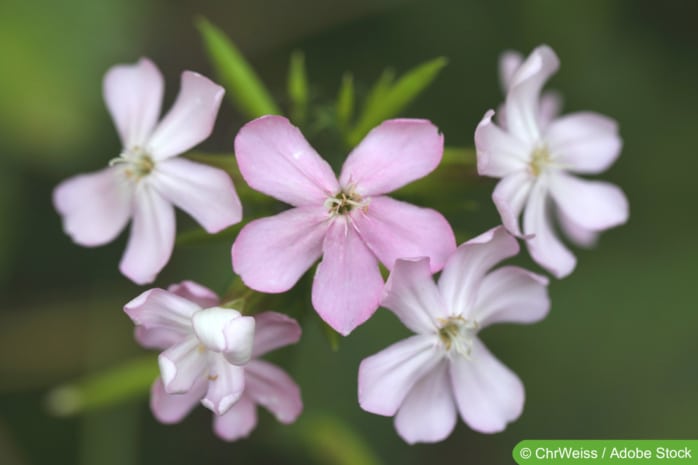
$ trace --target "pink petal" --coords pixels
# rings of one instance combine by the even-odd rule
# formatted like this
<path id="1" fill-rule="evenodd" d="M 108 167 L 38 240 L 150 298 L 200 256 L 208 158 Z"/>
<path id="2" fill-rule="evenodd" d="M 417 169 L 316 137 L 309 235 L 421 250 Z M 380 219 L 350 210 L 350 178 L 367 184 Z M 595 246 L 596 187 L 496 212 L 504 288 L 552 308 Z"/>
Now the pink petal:
<path id="1" fill-rule="evenodd" d="M 558 173 L 550 179 L 550 192 L 557 206 L 576 224 L 583 228 L 595 231 L 604 230 L 624 223 L 628 220 L 629 209 L 627 200 L 623 192 L 616 186 L 606 182 L 584 180 L 562 173 Z"/>
<path id="2" fill-rule="evenodd" d="M 570 240 L 575 244 L 579 246 L 588 248 L 594 246 L 598 240 L 599 232 L 584 228 L 573 221 L 563 210 L 558 207 L 557 210 L 557 215 L 561 229 Z"/>
<path id="3" fill-rule="evenodd" d="M 566 247 L 562 244 L 553 231 L 547 208 L 547 195 L 544 184 L 540 181 L 533 186 L 524 214 L 524 233 L 531 237 L 525 242 L 531 256 L 535 261 L 557 277 L 561 278 L 570 274 L 576 266 L 576 259 Z"/>
<path id="4" fill-rule="evenodd" d="M 273 293 L 284 292 L 291 288 L 305 272 L 322 254 L 322 242 L 328 226 L 328 215 L 323 207 L 309 206 L 290 209 L 274 216 L 255 220 L 246 225 L 239 233 L 232 247 L 233 268 L 247 286 L 259 291 Z"/>
<path id="5" fill-rule="evenodd" d="M 185 70 L 182 74 L 180 91 L 173 106 L 160 122 L 147 142 L 147 150 L 154 160 L 162 160 L 183 153 L 206 139 L 212 132 L 217 114 L 224 94 L 224 89 L 207 78 L 197 73 Z"/>
<path id="6" fill-rule="evenodd" d="M 451 315 L 471 316 L 480 284 L 488 271 L 499 262 L 518 253 L 519 247 L 515 239 L 501 226 L 492 229 L 461 245 L 449 259 L 440 276 L 438 285 L 442 296 Z"/>
<path id="7" fill-rule="evenodd" d="M 519 140 L 503 130 L 491 121 L 495 111 L 489 110 L 478 125 L 475 132 L 475 143 L 477 154 L 477 167 L 479 175 L 493 177 L 502 177 L 517 172 L 526 170 L 532 146 Z"/>
<path id="8" fill-rule="evenodd" d="M 622 141 L 619 135 L 616 121 L 602 115 L 590 112 L 580 112 L 567 115 L 552 121 L 546 132 L 545 138 L 552 156 L 555 162 L 576 173 L 595 174 L 602 172 L 612 165 L 619 155 L 622 147 Z"/>
<path id="9" fill-rule="evenodd" d="M 286 424 L 294 422 L 300 414 L 303 408 L 300 391 L 297 385 L 288 374 L 276 366 L 260 360 L 252 360 L 246 368 L 246 392 L 254 401 L 267 409 L 281 422 Z"/>
<path id="10" fill-rule="evenodd" d="M 119 134 L 124 149 L 144 146 L 154 127 L 159 116 L 163 93 L 163 78 L 156 66 L 149 59 L 141 58 L 137 64 L 114 66 L 106 73 L 103 84 L 103 92 L 105 101 Z"/>
<path id="11" fill-rule="evenodd" d="M 435 335 L 415 335 L 392 345 L 380 352 L 363 360 L 360 364 L 358 378 L 358 397 L 361 408 L 369 412 L 390 417 L 395 414 L 414 385 L 423 377 L 432 371 L 444 355 L 438 350 L 439 343 Z"/>
<path id="12" fill-rule="evenodd" d="M 241 396 L 245 387 L 245 368 L 230 364 L 221 354 L 212 354 L 209 370 L 208 379 L 208 389 L 206 395 L 201 401 L 204 406 L 212 411 L 217 415 L 223 415 L 236 403 Z"/>
<path id="13" fill-rule="evenodd" d="M 540 320 L 546 316 L 550 307 L 550 301 L 547 290 L 548 280 L 542 276 L 514 266 L 506 266 L 493 271 L 483 278 L 479 290 L 473 318 L 483 327 L 496 323 L 506 322 L 517 323 L 532 323 Z"/>
<path id="14" fill-rule="evenodd" d="M 267 311 L 255 315 L 256 325 L 252 357 L 256 358 L 266 353 L 285 346 L 298 342 L 301 336 L 301 328 L 295 320 L 285 315 L 275 312 Z"/>
<path id="15" fill-rule="evenodd" d="M 456 403 L 463 419 L 472 429 L 484 433 L 494 433 L 503 431 L 508 423 L 518 418 L 522 412 L 525 397 L 524 388 L 519 378 L 508 368 L 492 355 L 480 341 L 476 339 L 473 344 L 472 357 L 469 361 L 462 357 L 451 358 L 450 369 L 451 377 Z"/>
<path id="16" fill-rule="evenodd" d="M 394 262 L 399 258 L 429 257 L 432 273 L 440 270 L 448 257 L 452 254 L 456 247 L 454 234 L 447 220 L 436 210 L 419 207 L 384 196 L 372 197 L 366 211 L 356 210 L 352 213 L 353 224 L 367 246 L 388 269 L 392 269 Z"/>
<path id="17" fill-rule="evenodd" d="M 123 309 L 137 326 L 136 338 L 143 347 L 165 349 L 172 346 L 191 334 L 191 316 L 200 309 L 198 305 L 181 297 L 161 289 L 152 289 L 143 293 L 125 305 Z"/>
<path id="18" fill-rule="evenodd" d="M 198 339 L 208 350 L 223 353 L 227 361 L 238 366 L 248 362 L 251 356 L 255 329 L 255 322 L 253 317 L 241 315 L 239 311 L 220 307 L 214 307 L 196 312 L 192 318 L 193 329 Z"/>
<path id="19" fill-rule="evenodd" d="M 395 119 L 385 121 L 371 131 L 346 159 L 341 172 L 340 183 L 345 189 L 355 184 L 357 193 L 364 195 L 377 195 L 390 192 L 427 175 L 437 167 L 443 155 L 443 136 L 430 121 L 415 119 Z"/>
<path id="20" fill-rule="evenodd" d="M 175 219 L 173 207 L 160 194 L 142 181 L 137 186 L 134 201 L 134 211 L 130 237 L 124 254 L 120 263 L 120 269 L 122 273 L 136 283 L 141 285 L 152 282 L 169 260 L 174 245 L 175 233 Z"/>
<path id="21" fill-rule="evenodd" d="M 397 259 L 385 286 L 381 306 L 389 309 L 398 316 L 404 325 L 414 332 L 423 334 L 434 332 L 439 326 L 436 319 L 449 317 L 445 304 L 433 279 L 428 257 L 419 259 Z"/>
<path id="22" fill-rule="evenodd" d="M 169 394 L 166 392 L 161 378 L 157 378 L 152 386 L 151 391 L 150 404 L 151 410 L 156 419 L 162 423 L 168 424 L 177 423 L 183 419 L 199 402 L 204 395 L 206 391 L 207 384 L 203 378 L 193 386 L 191 390 L 183 394 Z"/>
<path id="23" fill-rule="evenodd" d="M 506 126 L 512 135 L 529 144 L 534 144 L 540 139 L 541 133 L 539 116 L 540 112 L 539 102 L 541 89 L 549 77 L 559 68 L 559 61 L 553 50 L 546 45 L 536 48 L 518 68 L 511 78 L 509 89 L 506 100 L 506 116 L 507 122 Z"/>
<path id="24" fill-rule="evenodd" d="M 200 342 L 194 337 L 189 337 L 168 349 L 159 355 L 158 360 L 163 384 L 166 392 L 170 394 L 176 394 L 185 393 L 191 390 L 197 381 L 204 376 L 208 365 L 206 352 L 200 350 Z"/>
<path id="25" fill-rule="evenodd" d="M 404 400 L 395 418 L 395 426 L 400 436 L 411 445 L 417 442 L 438 442 L 449 436 L 455 426 L 457 417 L 448 370 L 448 365 L 447 361 L 443 361 L 414 385 Z"/>
<path id="26" fill-rule="evenodd" d="M 210 233 L 214 233 L 239 222 L 242 217 L 242 207 L 238 196 L 229 175 L 222 170 L 181 158 L 175 158 L 158 163 L 155 172 L 151 174 L 150 181 L 166 199 L 189 214 Z"/>
<path id="27" fill-rule="evenodd" d="M 246 124 L 238 133 L 235 140 L 235 153 L 241 173 L 248 184 L 254 189 L 295 206 L 312 205 L 320 205 L 329 197 L 339 192 L 339 186 L 331 167 L 308 143 L 298 128 L 292 125 L 286 118 L 279 116 L 264 116 Z"/>
<path id="28" fill-rule="evenodd" d="M 257 416 L 256 407 L 254 403 L 247 395 L 243 395 L 225 414 L 214 417 L 214 432 L 221 438 L 227 441 L 233 441 L 247 437 L 254 429 L 257 423 Z"/>
<path id="29" fill-rule="evenodd" d="M 499 62 L 499 71 L 500 85 L 505 94 L 508 90 L 512 79 L 516 71 L 521 65 L 523 62 L 524 58 L 522 54 L 515 51 L 507 50 L 500 55 Z"/>
<path id="30" fill-rule="evenodd" d="M 199 284 L 192 281 L 183 281 L 180 283 L 171 285 L 168 287 L 168 291 L 197 304 L 202 308 L 208 308 L 216 306 L 221 302 L 217 294 L 211 290 Z"/>
<path id="31" fill-rule="evenodd" d="M 113 240 L 126 225 L 131 215 L 132 209 L 132 194 L 131 187 L 121 174 L 120 167 L 110 167 L 97 172 L 73 177 L 64 181 L 56 187 L 53 193 L 53 205 L 62 217 L 64 231 L 78 244 L 85 246 L 95 246 L 105 244 Z"/>
<path id="32" fill-rule="evenodd" d="M 539 117 L 539 124 L 541 129 L 545 132 L 551 124 L 557 118 L 561 111 L 563 104 L 562 96 L 557 92 L 548 90 L 542 93 L 540 100 Z"/>
<path id="33" fill-rule="evenodd" d="M 521 171 L 504 177 L 497 185 L 492 195 L 493 201 L 501 217 L 502 223 L 510 233 L 518 237 L 522 237 L 522 233 L 519 224 L 519 218 L 529 195 L 533 182 L 530 174 L 526 171 Z"/>
<path id="34" fill-rule="evenodd" d="M 321 318 L 342 335 L 346 335 L 369 318 L 378 307 L 383 286 L 383 282 L 376 259 L 350 224 L 343 217 L 339 217 L 331 223 L 323 245 L 323 259 L 317 267 L 312 290 L 312 303 Z"/>

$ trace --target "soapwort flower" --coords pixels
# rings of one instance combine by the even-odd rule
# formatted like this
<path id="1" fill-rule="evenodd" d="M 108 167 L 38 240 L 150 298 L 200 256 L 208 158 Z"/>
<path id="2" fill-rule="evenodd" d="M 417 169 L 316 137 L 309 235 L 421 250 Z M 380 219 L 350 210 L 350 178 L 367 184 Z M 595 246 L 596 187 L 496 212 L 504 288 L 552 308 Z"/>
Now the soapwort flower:
<path id="1" fill-rule="evenodd" d="M 295 320 L 275 312 L 263 312 L 254 317 L 240 315 L 237 311 L 220 307 L 218 296 L 208 289 L 195 283 L 186 281 L 167 290 L 155 289 L 147 291 L 126 305 L 125 310 L 136 325 L 136 338 L 143 347 L 164 349 L 159 358 L 161 375 L 151 387 L 151 409 L 158 420 L 164 423 L 179 423 L 199 402 L 214 412 L 214 430 L 219 437 L 231 441 L 248 435 L 257 423 L 256 405 L 263 406 L 272 412 L 281 423 L 292 423 L 302 411 L 302 403 L 298 386 L 282 369 L 258 358 L 270 351 L 297 342 L 302 331 Z"/>
<path id="2" fill-rule="evenodd" d="M 104 97 L 119 134 L 123 148 L 119 156 L 111 160 L 108 167 L 100 171 L 73 177 L 61 183 L 54 191 L 53 200 L 56 209 L 62 217 L 64 229 L 76 243 L 85 246 L 98 246 L 112 241 L 132 218 L 130 238 L 120 264 L 121 272 L 139 285 L 152 282 L 170 258 L 175 238 L 175 217 L 173 205 L 183 209 L 209 232 L 217 232 L 241 220 L 242 208 L 230 177 L 222 170 L 176 157 L 206 139 L 211 133 L 224 92 L 223 88 L 203 76 L 191 71 L 182 72 L 180 92 L 171 110 L 158 122 L 163 92 L 163 79 L 158 69 L 150 60 L 144 58 L 134 65 L 118 65 L 109 70 L 104 79 Z"/>
<path id="3" fill-rule="evenodd" d="M 628 219 L 628 202 L 622 191 L 610 183 L 579 178 L 578 174 L 597 174 L 607 169 L 618 157 L 622 144 L 615 121 L 605 116 L 589 112 L 579 112 L 560 117 L 554 117 L 560 104 L 550 97 L 540 98 L 541 89 L 545 82 L 558 68 L 559 62 L 553 50 L 545 45 L 534 50 L 524 62 L 518 63 L 515 56 L 509 56 L 501 66 L 503 80 L 508 89 L 499 126 L 492 121 L 494 110 L 489 110 L 476 129 L 475 136 L 479 174 L 500 179 L 492 196 L 504 225 L 514 235 L 527 237 L 526 244 L 533 259 L 558 277 L 568 276 L 575 267 L 576 259 L 555 235 L 549 209 L 554 208 L 564 231 L 578 244 L 589 245 L 594 241 L 597 232 L 622 224 Z M 518 223 L 523 211 L 523 229 Z"/>
<path id="4" fill-rule="evenodd" d="M 428 258 L 398 260 L 386 284 L 381 305 L 389 309 L 415 334 L 362 361 L 359 370 L 358 396 L 361 407 L 368 412 L 395 417 L 395 427 L 402 438 L 409 443 L 441 441 L 450 434 L 456 423 L 457 412 L 471 428 L 484 433 L 495 433 L 520 416 L 524 402 L 524 388 L 518 377 L 490 353 L 477 336 L 479 331 L 496 322 L 530 323 L 543 319 L 549 308 L 546 278 L 514 266 L 506 266 L 490 271 L 497 263 L 518 253 L 518 242 L 502 227 L 497 227 L 461 245 L 447 261 L 437 284 L 433 281 Z"/>
<path id="5" fill-rule="evenodd" d="M 347 158 L 338 180 L 328 163 L 319 156 L 295 126 L 281 116 L 266 116 L 250 122 L 239 131 L 235 143 L 235 151 L 241 173 L 251 187 L 295 207 L 274 216 L 253 221 L 242 229 L 232 248 L 233 268 L 248 286 L 259 291 L 275 293 L 287 291 L 322 256 L 315 274 L 312 291 L 312 304 L 324 321 L 345 336 L 370 317 L 378 307 L 383 284 L 378 261 L 391 270 L 396 258 L 426 256 L 430 258 L 430 271 L 435 272 L 442 268 L 446 258 L 456 247 L 451 227 L 443 216 L 435 210 L 417 207 L 382 195 L 428 174 L 438 165 L 443 153 L 443 138 L 433 124 L 426 120 L 400 119 L 386 121 L 372 130 Z"/>

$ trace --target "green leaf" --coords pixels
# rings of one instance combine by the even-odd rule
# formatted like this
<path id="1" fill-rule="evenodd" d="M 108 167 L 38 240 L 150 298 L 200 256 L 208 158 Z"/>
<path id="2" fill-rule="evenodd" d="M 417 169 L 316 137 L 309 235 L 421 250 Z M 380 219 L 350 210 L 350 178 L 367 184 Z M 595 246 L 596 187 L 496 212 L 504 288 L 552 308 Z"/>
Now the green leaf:
<path id="1" fill-rule="evenodd" d="M 343 77 L 341 86 L 338 95 L 336 104 L 337 120 L 339 128 L 342 132 L 346 132 L 353 115 L 354 105 L 354 92 L 353 77 L 350 73 L 346 73 Z"/>
<path id="2" fill-rule="evenodd" d="M 299 423 L 300 437 L 302 443 L 317 463 L 340 465 L 381 465 L 381 461 L 362 436 L 339 418 L 325 414 L 306 415 Z"/>
<path id="3" fill-rule="evenodd" d="M 381 102 L 390 89 L 391 89 L 395 79 L 395 71 L 390 68 L 386 68 L 369 92 L 364 102 L 362 115 L 370 114 L 376 112 Z"/>
<path id="4" fill-rule="evenodd" d="M 443 57 L 439 57 L 416 67 L 406 73 L 396 82 L 392 85 L 383 75 L 368 97 L 362 113 L 356 125 L 350 133 L 347 141 L 352 146 L 356 145 L 371 129 L 384 120 L 396 116 L 424 90 L 429 86 L 448 61 Z"/>
<path id="5" fill-rule="evenodd" d="M 329 325 L 323 321 L 322 323 L 324 332 L 331 349 L 333 352 L 337 352 L 339 349 L 340 343 L 342 336 Z"/>
<path id="6" fill-rule="evenodd" d="M 294 123 L 299 124 L 303 124 L 306 118 L 309 96 L 309 87 L 307 79 L 304 56 L 301 51 L 296 51 L 291 56 L 287 85 L 288 89 L 288 93 L 291 103 L 291 118 Z"/>
<path id="7" fill-rule="evenodd" d="M 102 372 L 89 375 L 82 379 L 56 388 L 49 392 L 46 400 L 48 410 L 53 414 L 59 416 L 68 416 L 121 403 L 135 398 L 146 397 L 153 382 L 159 373 L 156 356 L 150 355 L 131 360 Z"/>
<path id="8" fill-rule="evenodd" d="M 267 90 L 250 65 L 233 43 L 223 32 L 204 18 L 199 18 L 196 23 L 202 36 L 207 53 L 221 82 L 226 89 L 226 93 L 236 107 L 244 114 L 251 119 L 268 114 L 282 114 Z"/>

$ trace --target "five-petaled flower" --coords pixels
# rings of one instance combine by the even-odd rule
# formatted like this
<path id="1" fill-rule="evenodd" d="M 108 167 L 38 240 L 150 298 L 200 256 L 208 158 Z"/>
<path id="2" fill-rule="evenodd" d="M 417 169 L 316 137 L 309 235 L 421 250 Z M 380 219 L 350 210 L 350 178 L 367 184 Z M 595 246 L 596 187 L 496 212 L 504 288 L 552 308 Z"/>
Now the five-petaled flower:
<path id="1" fill-rule="evenodd" d="M 499 262 L 518 253 L 519 248 L 515 239 L 501 226 L 461 245 L 448 260 L 436 286 L 431 275 L 428 258 L 397 260 L 387 283 L 381 304 L 396 314 L 401 321 L 416 334 L 362 361 L 359 370 L 359 401 L 362 408 L 373 413 L 395 417 L 395 426 L 401 437 L 410 443 L 440 441 L 447 437 L 455 426 L 458 411 L 463 419 L 471 428 L 484 433 L 499 432 L 520 415 L 524 401 L 524 388 L 518 377 L 491 354 L 477 337 L 478 331 L 492 324 L 504 322 L 529 323 L 543 319 L 549 308 L 546 278 L 514 266 L 507 266 L 489 271 Z"/>
<path id="2" fill-rule="evenodd" d="M 456 248 L 453 231 L 444 217 L 435 210 L 417 207 L 382 195 L 426 175 L 438 165 L 443 151 L 443 138 L 435 126 L 426 120 L 404 119 L 386 121 L 372 130 L 347 158 L 338 180 L 330 167 L 307 142 L 299 130 L 283 117 L 267 116 L 250 122 L 240 130 L 235 141 L 235 151 L 241 173 L 251 187 L 295 207 L 274 216 L 253 221 L 242 229 L 232 248 L 233 268 L 248 286 L 259 291 L 276 293 L 288 291 L 317 259 L 324 256 L 315 273 L 312 291 L 312 302 L 319 315 L 339 333 L 346 335 L 372 315 L 378 306 L 383 286 L 378 260 L 391 270 L 397 258 L 425 256 L 430 258 L 430 272 L 442 269 L 446 257 Z"/>
<path id="3" fill-rule="evenodd" d="M 152 282 L 169 259 L 174 245 L 175 231 L 174 205 L 186 211 L 209 232 L 217 232 L 241 220 L 242 207 L 230 178 L 224 171 L 175 156 L 192 148 L 210 135 L 224 92 L 222 88 L 205 77 L 190 71 L 182 72 L 180 93 L 168 114 L 158 123 L 163 91 L 163 79 L 155 64 L 143 58 L 137 64 L 116 66 L 110 69 L 104 78 L 104 98 L 117 128 L 123 148 L 120 155 L 112 160 L 106 169 L 66 180 L 55 189 L 53 198 L 55 207 L 62 216 L 64 229 L 76 243 L 85 246 L 98 246 L 112 241 L 132 218 L 131 233 L 120 267 L 122 273 L 138 284 Z"/>
<path id="4" fill-rule="evenodd" d="M 127 304 L 124 309 L 137 326 L 135 334 L 139 343 L 148 348 L 165 349 L 159 357 L 161 377 L 156 380 L 151 389 L 151 408 L 155 416 L 164 423 L 174 423 L 179 421 L 200 402 L 215 413 L 214 430 L 222 439 L 233 440 L 247 436 L 257 423 L 256 404 L 266 407 L 283 423 L 294 422 L 303 408 L 298 387 L 284 371 L 273 365 L 257 358 L 272 350 L 297 342 L 302 331 L 295 320 L 275 312 L 263 312 L 253 317 L 243 316 L 235 310 L 219 307 L 219 297 L 210 290 L 193 282 L 186 281 L 170 287 L 168 291 L 157 289 L 147 291 Z"/>
<path id="5" fill-rule="evenodd" d="M 628 205 L 625 195 L 617 186 L 604 182 L 583 180 L 571 174 L 597 174 L 607 169 L 619 155 L 622 143 L 614 120 L 598 114 L 589 112 L 579 112 L 554 119 L 557 104 L 552 97 L 540 98 L 541 89 L 545 82 L 558 68 L 558 58 L 548 46 L 540 46 L 522 63 L 517 63 L 516 55 L 505 57 L 506 62 L 501 65 L 503 80 L 508 89 L 499 126 L 492 122 L 493 110 L 488 111 L 476 129 L 475 138 L 478 160 L 478 170 L 481 175 L 502 178 L 495 188 L 492 197 L 506 228 L 513 234 L 526 237 L 528 248 L 534 260 L 558 277 L 567 276 L 575 267 L 576 259 L 555 235 L 548 209 L 554 203 L 562 227 L 572 240 L 582 245 L 592 243 L 597 232 L 619 225 L 628 220 Z M 523 231 L 518 223 L 523 210 Z"/>

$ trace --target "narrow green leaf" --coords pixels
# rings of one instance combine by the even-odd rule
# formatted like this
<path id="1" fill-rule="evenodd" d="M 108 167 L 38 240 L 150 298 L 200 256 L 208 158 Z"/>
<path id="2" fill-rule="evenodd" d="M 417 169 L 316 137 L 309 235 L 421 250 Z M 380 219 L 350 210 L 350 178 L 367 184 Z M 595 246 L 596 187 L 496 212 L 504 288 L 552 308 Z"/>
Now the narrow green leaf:
<path id="1" fill-rule="evenodd" d="M 309 95 L 309 87 L 307 79 L 304 56 L 301 51 L 296 51 L 291 56 L 287 85 L 288 89 L 288 93 L 291 103 L 291 118 L 294 123 L 299 124 L 303 124 L 306 118 Z"/>
<path id="2" fill-rule="evenodd" d="M 373 91 L 369 97 L 356 125 L 350 133 L 348 139 L 351 146 L 355 145 L 375 126 L 386 119 L 396 116 L 424 90 L 429 86 L 447 62 L 446 58 L 440 57 L 415 67 L 406 73 L 393 85 L 386 89 L 382 88 L 379 92 Z"/>
<path id="3" fill-rule="evenodd" d="M 53 414 L 59 416 L 69 416 L 96 409 L 114 405 L 132 399 L 146 396 L 153 382 L 159 373 L 156 355 L 152 355 L 136 358 L 102 372 L 89 375 L 82 379 L 56 388 L 49 392 L 46 400 L 48 410 Z"/>
<path id="4" fill-rule="evenodd" d="M 345 133 L 348 128 L 353 115 L 354 105 L 354 92 L 353 77 L 351 73 L 346 73 L 343 77 L 336 104 L 337 119 L 339 128 Z"/>
<path id="5" fill-rule="evenodd" d="M 386 68 L 370 90 L 364 102 L 362 113 L 362 119 L 364 115 L 374 113 L 381 104 L 380 103 L 384 98 L 386 94 L 390 91 L 395 80 L 395 71 L 390 68 Z"/>
<path id="6" fill-rule="evenodd" d="M 472 166 L 476 165 L 476 154 L 474 148 L 456 147 L 447 147 L 444 148 L 443 156 L 441 164 L 455 164 L 467 166 Z"/>
<path id="7" fill-rule="evenodd" d="M 306 415 L 299 423 L 300 437 L 302 443 L 311 456 L 319 463 L 338 465 L 381 465 L 381 461 L 362 436 L 339 418 L 325 414 Z"/>
<path id="8" fill-rule="evenodd" d="M 323 321 L 322 323 L 325 335 L 332 351 L 336 352 L 339 350 L 341 338 L 342 338 L 340 334 L 327 324 Z"/>
<path id="9" fill-rule="evenodd" d="M 221 82 L 226 89 L 226 93 L 238 109 L 249 118 L 254 118 L 268 114 L 282 114 L 265 87 L 252 68 L 229 38 L 219 29 L 204 18 L 199 18 L 196 23 L 202 36 L 207 53 Z"/>

